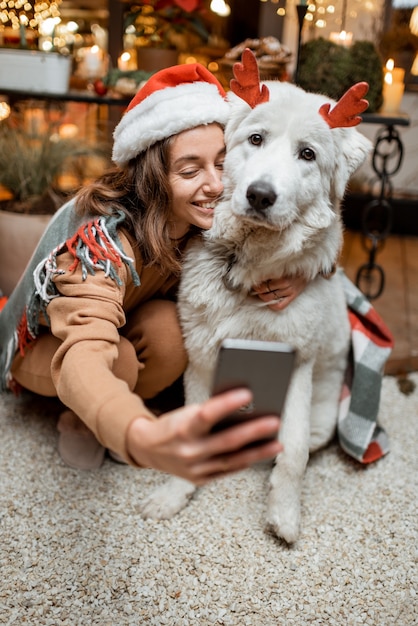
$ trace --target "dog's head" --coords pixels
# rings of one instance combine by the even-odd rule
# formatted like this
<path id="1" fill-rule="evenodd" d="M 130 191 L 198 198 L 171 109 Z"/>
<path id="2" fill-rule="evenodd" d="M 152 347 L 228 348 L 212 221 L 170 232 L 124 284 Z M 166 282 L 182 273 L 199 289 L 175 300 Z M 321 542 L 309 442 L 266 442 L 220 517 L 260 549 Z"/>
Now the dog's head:
<path id="1" fill-rule="evenodd" d="M 283 230 L 296 221 L 310 228 L 319 229 L 325 228 L 338 218 L 338 208 L 349 178 L 365 159 L 371 148 L 371 143 L 353 127 L 338 127 L 342 113 L 337 107 L 331 108 L 335 102 L 321 95 L 309 93 L 293 85 L 276 81 L 267 81 L 264 85 L 256 87 L 245 101 L 239 87 L 235 93 L 230 93 L 231 115 L 225 131 L 227 150 L 225 166 L 225 195 L 231 198 L 232 213 L 247 221 L 270 228 Z M 354 124 L 353 103 L 345 101 L 345 119 Z M 251 97 L 261 101 L 251 102 Z M 362 86 L 360 96 L 365 94 Z M 360 110 L 365 108 L 363 103 Z"/>

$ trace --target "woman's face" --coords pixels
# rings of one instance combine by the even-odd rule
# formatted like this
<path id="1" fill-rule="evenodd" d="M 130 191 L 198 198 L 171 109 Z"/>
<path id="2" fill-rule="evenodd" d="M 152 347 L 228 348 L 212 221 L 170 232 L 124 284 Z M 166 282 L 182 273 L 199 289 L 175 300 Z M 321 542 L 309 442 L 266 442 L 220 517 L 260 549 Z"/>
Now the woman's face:
<path id="1" fill-rule="evenodd" d="M 172 139 L 169 151 L 169 171 L 168 176 L 172 197 L 171 237 L 176 240 L 187 233 L 191 225 L 204 229 L 210 228 L 216 203 L 223 191 L 223 185 L 221 179 L 225 154 L 225 148 L 223 131 L 219 125 L 215 124 L 200 126 L 180 133 Z"/>

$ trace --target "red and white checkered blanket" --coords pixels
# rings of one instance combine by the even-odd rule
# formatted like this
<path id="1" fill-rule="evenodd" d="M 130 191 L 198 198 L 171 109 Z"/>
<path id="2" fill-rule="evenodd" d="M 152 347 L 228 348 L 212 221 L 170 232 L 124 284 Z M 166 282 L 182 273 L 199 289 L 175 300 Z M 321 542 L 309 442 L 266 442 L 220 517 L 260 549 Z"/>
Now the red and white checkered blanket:
<path id="1" fill-rule="evenodd" d="M 351 456 L 362 463 L 370 463 L 379 459 L 389 451 L 389 444 L 387 434 L 378 423 L 378 413 L 384 367 L 393 347 L 393 336 L 369 301 L 341 271 L 345 291 L 351 327 L 351 352 L 341 397 L 338 425 L 338 436 L 341 447 Z"/>

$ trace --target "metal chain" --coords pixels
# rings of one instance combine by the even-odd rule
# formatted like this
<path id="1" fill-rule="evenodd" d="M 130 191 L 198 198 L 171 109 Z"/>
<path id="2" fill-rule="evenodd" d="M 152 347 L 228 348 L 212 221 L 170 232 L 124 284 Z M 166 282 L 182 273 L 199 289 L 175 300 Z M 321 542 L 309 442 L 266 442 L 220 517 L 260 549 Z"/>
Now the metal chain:
<path id="1" fill-rule="evenodd" d="M 366 296 L 370 300 L 378 298 L 384 290 L 385 280 L 384 270 L 376 261 L 376 255 L 384 246 L 385 241 L 391 230 L 393 218 L 393 208 L 388 200 L 392 195 L 392 187 L 390 179 L 400 168 L 403 160 L 403 146 L 398 131 L 392 126 L 387 126 L 377 134 L 372 159 L 372 166 L 380 182 L 380 190 L 379 197 L 368 203 L 364 208 L 362 218 L 363 246 L 369 254 L 368 262 L 359 267 L 356 277 L 356 285 Z"/>

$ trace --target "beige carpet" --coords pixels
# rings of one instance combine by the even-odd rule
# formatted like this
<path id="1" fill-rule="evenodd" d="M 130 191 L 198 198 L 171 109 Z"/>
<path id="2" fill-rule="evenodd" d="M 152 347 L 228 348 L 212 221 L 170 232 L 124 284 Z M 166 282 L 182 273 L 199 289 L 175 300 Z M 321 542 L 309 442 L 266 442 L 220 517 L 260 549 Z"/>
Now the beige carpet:
<path id="1" fill-rule="evenodd" d="M 391 436 L 391 454 L 366 469 L 349 460 L 335 445 L 315 456 L 309 463 L 303 493 L 303 525 L 299 542 L 292 549 L 262 531 L 269 468 L 262 465 L 201 489 L 186 509 L 170 522 L 142 521 L 137 509 L 141 499 L 163 480 L 163 476 L 151 470 L 139 471 L 107 460 L 100 470 L 88 473 L 65 468 L 56 453 L 55 403 L 28 396 L 17 399 L 8 394 L 0 395 L 0 430 L 2 436 L 0 514 L 0 623 L 19 626 L 24 624 L 60 626 L 187 625 L 282 626 L 326 625 L 411 626 L 418 623 L 417 582 L 417 502 L 418 390 L 408 396 L 399 392 L 396 379 L 387 377 L 384 381 L 380 420 Z M 410 376 L 418 386 L 418 373 Z"/>

